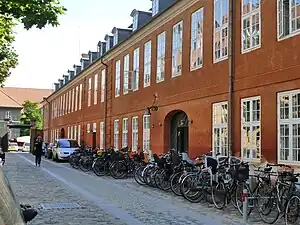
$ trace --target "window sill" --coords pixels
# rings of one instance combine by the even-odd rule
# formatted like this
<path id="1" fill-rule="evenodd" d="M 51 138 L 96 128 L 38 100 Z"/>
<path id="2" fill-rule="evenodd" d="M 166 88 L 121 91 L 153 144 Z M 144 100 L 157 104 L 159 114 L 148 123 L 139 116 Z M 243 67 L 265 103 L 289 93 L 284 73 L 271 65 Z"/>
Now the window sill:
<path id="1" fill-rule="evenodd" d="M 181 73 L 177 73 L 179 74 L 172 74 L 172 78 L 175 78 L 181 76 Z"/>
<path id="2" fill-rule="evenodd" d="M 277 40 L 278 42 L 283 41 L 287 39 L 291 38 L 295 36 L 300 35 L 300 31 L 297 31 L 297 32 L 290 34 L 281 38 L 277 37 Z"/>
<path id="3" fill-rule="evenodd" d="M 225 57 L 223 57 L 218 59 L 214 59 L 214 64 L 215 64 L 228 59 L 228 55 Z"/>
<path id="4" fill-rule="evenodd" d="M 261 48 L 261 44 L 259 45 L 248 49 L 242 50 L 241 49 L 241 54 L 245 54 L 256 50 Z"/>
<path id="5" fill-rule="evenodd" d="M 289 165 L 294 166 L 299 166 L 300 164 L 300 160 L 299 162 L 295 161 L 290 161 L 278 160 L 278 163 L 281 164 Z"/>
<path id="6" fill-rule="evenodd" d="M 150 84 L 145 85 L 144 83 L 144 88 L 150 87 Z"/>
<path id="7" fill-rule="evenodd" d="M 242 158 L 241 157 L 242 161 L 250 163 L 261 163 L 261 159 L 254 159 L 246 158 Z"/>
<path id="8" fill-rule="evenodd" d="M 190 68 L 190 72 L 196 71 L 197 70 L 203 68 L 203 64 L 194 68 Z"/>
<path id="9" fill-rule="evenodd" d="M 162 80 L 156 80 L 156 83 L 160 83 L 164 81 L 164 79 L 160 79 Z"/>

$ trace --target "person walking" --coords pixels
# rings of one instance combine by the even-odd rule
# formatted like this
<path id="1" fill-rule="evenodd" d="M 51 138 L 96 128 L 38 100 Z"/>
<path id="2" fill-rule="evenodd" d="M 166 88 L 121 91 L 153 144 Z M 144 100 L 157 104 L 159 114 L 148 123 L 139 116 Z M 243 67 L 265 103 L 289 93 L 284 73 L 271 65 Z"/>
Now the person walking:
<path id="1" fill-rule="evenodd" d="M 43 142 L 41 136 L 38 136 L 35 143 L 35 160 L 36 166 L 40 166 L 41 162 L 42 152 L 43 146 Z"/>

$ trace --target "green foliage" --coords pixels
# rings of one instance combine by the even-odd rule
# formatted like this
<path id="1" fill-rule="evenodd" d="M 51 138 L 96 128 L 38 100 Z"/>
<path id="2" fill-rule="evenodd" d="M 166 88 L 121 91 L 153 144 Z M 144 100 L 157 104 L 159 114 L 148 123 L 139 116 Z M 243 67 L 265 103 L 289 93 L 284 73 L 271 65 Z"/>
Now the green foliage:
<path id="1" fill-rule="evenodd" d="M 12 44 L 15 39 L 13 30 L 15 26 L 18 22 L 21 22 L 27 30 L 33 27 L 41 29 L 47 25 L 58 26 L 59 24 L 58 20 L 58 16 L 63 14 L 67 10 L 60 4 L 59 0 L 0 0 L 0 85 L 2 85 L 6 79 L 10 74 L 10 69 L 17 67 L 17 55 L 12 46 Z"/>
<path id="2" fill-rule="evenodd" d="M 42 115 L 41 111 L 38 106 L 40 105 L 38 103 L 34 103 L 30 101 L 25 101 L 24 105 L 23 103 L 23 108 L 20 121 L 21 121 L 21 125 L 22 124 L 30 125 L 32 121 L 35 121 L 36 123 L 36 128 L 38 129 L 42 129 Z"/>

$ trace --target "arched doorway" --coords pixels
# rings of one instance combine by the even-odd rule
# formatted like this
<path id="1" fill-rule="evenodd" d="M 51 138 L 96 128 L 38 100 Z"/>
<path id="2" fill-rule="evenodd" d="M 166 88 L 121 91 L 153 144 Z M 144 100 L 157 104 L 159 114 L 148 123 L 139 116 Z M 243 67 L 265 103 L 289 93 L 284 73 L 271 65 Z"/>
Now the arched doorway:
<path id="1" fill-rule="evenodd" d="M 167 115 L 165 123 L 166 127 L 165 132 L 167 132 L 167 134 L 168 135 L 164 136 L 168 138 L 169 145 L 168 143 L 169 149 L 174 149 L 181 153 L 182 152 L 188 152 L 189 134 L 188 122 L 188 118 L 187 114 L 183 111 L 181 111 L 177 110 L 170 113 Z"/>
<path id="2" fill-rule="evenodd" d="M 65 132 L 64 128 L 62 128 L 60 134 L 60 138 L 63 138 L 61 139 L 65 138 Z"/>

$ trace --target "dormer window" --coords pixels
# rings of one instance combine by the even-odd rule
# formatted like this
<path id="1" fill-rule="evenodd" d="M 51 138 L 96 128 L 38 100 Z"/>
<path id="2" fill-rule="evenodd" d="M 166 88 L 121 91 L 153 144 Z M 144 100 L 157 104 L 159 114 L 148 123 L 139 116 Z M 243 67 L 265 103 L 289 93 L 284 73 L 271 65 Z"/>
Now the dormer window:
<path id="1" fill-rule="evenodd" d="M 114 43 L 113 41 L 114 46 L 118 44 L 118 31 L 116 30 L 114 34 Z"/>
<path id="2" fill-rule="evenodd" d="M 107 37 L 106 44 L 106 52 L 110 50 L 110 39 L 111 38 Z"/>
<path id="3" fill-rule="evenodd" d="M 156 16 L 154 15 L 158 14 L 159 10 L 159 0 L 153 0 L 152 3 L 152 16 Z"/>
<path id="4" fill-rule="evenodd" d="M 137 28 L 138 26 L 138 13 L 136 13 L 133 17 L 133 28 L 132 28 L 134 32 Z"/>

